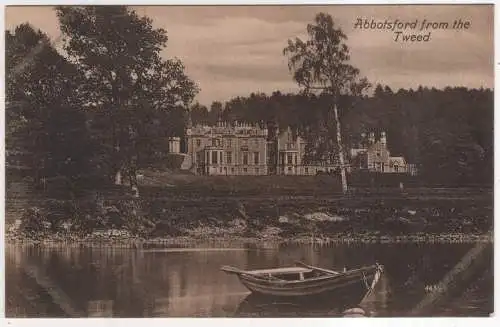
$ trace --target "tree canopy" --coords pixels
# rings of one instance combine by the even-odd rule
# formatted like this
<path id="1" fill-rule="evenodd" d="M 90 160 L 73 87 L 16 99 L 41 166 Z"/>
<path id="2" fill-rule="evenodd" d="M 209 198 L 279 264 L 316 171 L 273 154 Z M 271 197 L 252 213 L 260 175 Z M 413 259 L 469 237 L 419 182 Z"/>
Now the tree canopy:
<path id="1" fill-rule="evenodd" d="M 180 107 L 186 108 L 193 99 L 198 90 L 195 84 L 184 72 L 184 66 L 179 59 L 162 59 L 162 51 L 167 45 L 168 38 L 166 30 L 154 28 L 149 17 L 140 17 L 135 11 L 123 6 L 98 6 L 72 7 L 59 6 L 57 12 L 61 30 L 65 36 L 64 49 L 72 61 L 76 63 L 84 77 L 84 92 L 88 101 L 87 105 L 92 111 L 95 126 L 101 126 L 102 142 L 107 145 L 109 162 L 117 184 L 121 183 L 122 173 L 127 173 L 133 182 L 139 152 L 152 152 L 150 140 L 162 136 L 159 127 L 170 117 L 166 113 Z"/>
<path id="2" fill-rule="evenodd" d="M 389 149 L 394 156 L 404 156 L 407 161 L 420 167 L 420 177 L 423 182 L 447 185 L 460 185 L 460 183 L 490 183 L 493 176 L 493 92 L 487 89 L 447 88 L 439 90 L 434 88 L 420 87 L 416 90 L 402 89 L 392 91 L 390 87 L 378 84 L 373 95 L 360 97 L 346 112 L 340 111 L 343 123 L 342 138 L 347 148 L 355 147 L 360 140 L 361 133 L 386 131 Z M 331 99 L 326 96 L 295 94 L 286 94 L 276 91 L 270 95 L 258 94 L 230 99 L 224 105 L 223 118 L 228 121 L 237 120 L 257 123 L 261 121 L 276 123 L 282 131 L 289 126 L 298 130 L 299 134 L 309 140 L 315 138 L 318 121 L 322 114 L 331 107 Z"/>
<path id="3" fill-rule="evenodd" d="M 78 90 L 82 77 L 75 66 L 60 55 L 50 43 L 49 38 L 42 32 L 27 24 L 18 25 L 13 31 L 5 31 L 6 43 L 6 123 L 7 161 L 8 165 L 32 171 L 36 184 L 47 177 L 65 176 L 70 182 L 88 171 L 88 153 L 90 144 L 85 123 L 85 115 L 81 107 L 82 99 Z"/>

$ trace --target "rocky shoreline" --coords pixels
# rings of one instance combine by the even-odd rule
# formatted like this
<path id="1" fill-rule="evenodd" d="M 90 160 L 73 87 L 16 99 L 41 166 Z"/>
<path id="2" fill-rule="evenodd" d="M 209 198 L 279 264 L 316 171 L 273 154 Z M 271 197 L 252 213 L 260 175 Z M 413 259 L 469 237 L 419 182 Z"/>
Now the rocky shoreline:
<path id="1" fill-rule="evenodd" d="M 287 243 L 310 244 L 358 243 L 362 244 L 379 243 L 461 243 L 492 242 L 493 211 L 487 196 L 466 201 L 451 198 L 446 200 L 415 200 L 403 199 L 378 201 L 366 199 L 360 204 L 357 198 L 343 200 L 315 198 L 311 199 L 267 200 L 247 198 L 237 201 L 231 198 L 206 199 L 194 201 L 153 197 L 137 199 L 115 200 L 100 198 L 86 202 L 64 201 L 51 201 L 19 212 L 16 219 L 6 224 L 6 244 L 39 244 L 43 246 L 58 245 L 138 247 L 147 246 L 197 246 L 208 243 L 212 247 L 222 247 L 236 244 Z"/>
<path id="2" fill-rule="evenodd" d="M 5 240 L 7 245 L 16 245 L 64 246 L 102 247 L 106 246 L 132 248 L 150 247 L 193 246 L 201 245 L 213 247 L 224 247 L 237 245 L 294 244 L 306 244 L 323 245 L 352 243 L 357 244 L 426 243 L 463 243 L 476 243 L 480 242 L 493 243 L 493 233 L 479 234 L 445 233 L 429 234 L 422 233 L 403 235 L 380 235 L 376 233 L 367 233 L 360 235 L 336 235 L 326 236 L 300 235 L 285 237 L 277 235 L 260 235 L 256 236 L 234 235 L 227 235 L 215 236 L 205 235 L 171 236 L 144 238 L 128 234 L 126 231 L 107 231 L 83 236 L 72 234 L 64 235 L 58 234 L 33 237 L 14 233 L 6 233 Z"/>

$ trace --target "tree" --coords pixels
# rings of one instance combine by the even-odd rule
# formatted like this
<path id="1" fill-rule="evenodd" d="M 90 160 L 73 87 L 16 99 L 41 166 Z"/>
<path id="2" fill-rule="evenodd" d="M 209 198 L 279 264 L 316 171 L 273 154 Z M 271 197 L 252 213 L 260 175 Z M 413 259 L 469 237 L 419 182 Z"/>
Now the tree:
<path id="1" fill-rule="evenodd" d="M 294 79 L 305 93 L 318 92 L 323 95 L 327 95 L 331 100 L 331 107 L 327 114 L 327 124 L 325 131 L 329 134 L 332 130 L 336 130 L 337 150 L 342 181 L 342 187 L 344 194 L 348 190 L 346 174 L 346 167 L 344 155 L 344 148 L 342 144 L 341 125 L 339 114 L 339 107 L 344 97 L 358 97 L 370 86 L 366 78 L 359 78 L 359 70 L 348 63 L 350 59 L 349 50 L 345 42 L 347 38 L 340 28 L 336 28 L 331 16 L 320 12 L 315 18 L 314 24 L 307 24 L 307 30 L 309 39 L 305 42 L 298 38 L 288 41 L 288 45 L 283 52 L 289 58 L 289 68 L 293 73 Z M 334 117 L 335 125 L 334 129 L 329 123 L 332 112 Z"/>
<path id="2" fill-rule="evenodd" d="M 197 124 L 208 124 L 209 118 L 209 114 L 208 109 L 204 106 L 197 102 L 192 105 L 190 109 L 190 113 L 191 123 L 196 125 Z"/>
<path id="3" fill-rule="evenodd" d="M 211 105 L 209 114 L 210 118 L 210 123 L 212 124 L 216 124 L 222 117 L 223 111 L 223 107 L 222 103 L 218 101 L 214 101 Z"/>
<path id="4" fill-rule="evenodd" d="M 56 10 L 65 43 L 64 49 L 72 60 L 77 63 L 85 77 L 85 93 L 88 100 L 87 106 L 94 116 L 93 122 L 101 127 L 99 131 L 102 141 L 107 146 L 111 175 L 114 179 L 115 184 L 122 184 L 122 175 L 127 173 L 132 188 L 137 192 L 136 176 L 138 149 L 138 141 L 153 137 L 150 133 L 159 118 L 165 117 L 164 113 L 180 106 L 186 108 L 195 96 L 198 90 L 194 82 L 185 75 L 183 65 L 179 59 L 164 60 L 160 53 L 167 44 L 168 39 L 166 30 L 155 29 L 150 18 L 138 16 L 136 12 L 124 6 L 98 6 L 72 7 L 58 6 Z"/>
<path id="5" fill-rule="evenodd" d="M 76 67 L 59 54 L 51 44 L 49 38 L 42 31 L 33 29 L 28 23 L 17 26 L 13 31 L 6 31 L 6 127 L 7 163 L 13 168 L 24 168 L 31 172 L 37 186 L 48 177 L 64 177 L 70 187 L 89 170 L 89 162 L 90 142 L 86 127 L 85 115 L 81 108 L 81 98 L 78 90 L 81 78 Z"/>

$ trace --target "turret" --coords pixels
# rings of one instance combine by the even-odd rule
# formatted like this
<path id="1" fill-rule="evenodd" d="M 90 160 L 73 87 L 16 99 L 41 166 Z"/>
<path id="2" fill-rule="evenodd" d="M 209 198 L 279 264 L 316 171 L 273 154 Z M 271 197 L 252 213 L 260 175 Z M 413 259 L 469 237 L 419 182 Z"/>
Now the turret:
<path id="1" fill-rule="evenodd" d="M 382 145 L 386 145 L 387 144 L 387 140 L 385 131 L 382 131 L 380 137 L 380 141 Z"/>
<path id="2" fill-rule="evenodd" d="M 359 148 L 365 148 L 366 146 L 367 141 L 366 138 L 366 133 L 362 132 L 364 133 L 361 133 L 361 138 L 359 144 Z"/>

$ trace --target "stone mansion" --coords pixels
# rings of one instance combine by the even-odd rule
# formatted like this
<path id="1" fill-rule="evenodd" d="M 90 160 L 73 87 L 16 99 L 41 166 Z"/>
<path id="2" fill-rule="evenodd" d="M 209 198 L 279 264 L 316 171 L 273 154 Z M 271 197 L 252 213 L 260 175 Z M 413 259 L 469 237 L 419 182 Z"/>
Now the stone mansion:
<path id="1" fill-rule="evenodd" d="M 186 129 L 184 161 L 181 168 L 196 174 L 203 175 L 313 175 L 323 172 L 332 172 L 338 169 L 338 164 L 324 162 L 316 164 L 305 164 L 304 159 L 306 148 L 306 141 L 289 128 L 280 132 L 276 130 L 271 131 L 257 124 L 241 123 L 231 123 L 219 121 L 215 126 L 202 125 L 190 126 Z M 350 150 L 350 157 L 351 165 L 347 170 L 362 169 L 370 171 L 385 172 L 410 173 L 409 166 L 403 157 L 391 157 L 387 145 L 384 132 L 377 142 L 374 138 L 374 133 L 370 133 L 367 142 L 363 143 L 363 147 Z M 169 141 L 169 153 L 180 154 L 180 137 L 171 137 Z"/>
<path id="2" fill-rule="evenodd" d="M 400 156 L 391 156 L 390 152 L 387 145 L 387 140 L 386 133 L 382 131 L 378 140 L 375 139 L 375 133 L 371 132 L 367 135 L 364 133 L 361 134 L 361 142 L 359 143 L 357 148 L 352 148 L 350 151 L 350 157 L 351 169 L 358 169 L 372 172 L 389 173 L 403 173 L 412 175 L 416 175 L 417 171 L 415 165 L 407 163 L 404 157 Z"/>

